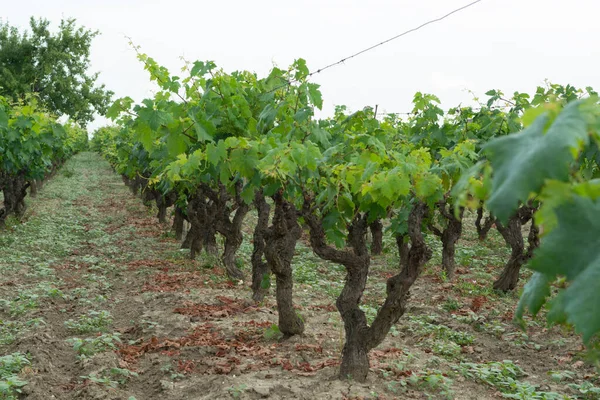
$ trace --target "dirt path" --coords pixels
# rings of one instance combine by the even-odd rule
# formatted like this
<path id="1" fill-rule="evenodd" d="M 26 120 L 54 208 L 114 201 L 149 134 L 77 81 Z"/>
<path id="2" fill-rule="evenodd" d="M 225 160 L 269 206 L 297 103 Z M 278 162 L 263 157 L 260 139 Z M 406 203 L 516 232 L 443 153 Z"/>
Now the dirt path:
<path id="1" fill-rule="evenodd" d="M 371 357 L 372 372 L 366 384 L 333 380 L 344 335 L 334 303 L 343 278 L 340 268 L 322 263 L 305 247 L 299 247 L 295 266 L 296 302 L 308 328 L 305 335 L 279 343 L 277 333 L 271 326 L 277 321 L 273 297 L 258 305 L 251 303 L 248 285 L 228 282 L 217 260 L 205 258 L 192 262 L 147 207 L 131 194 L 103 160 L 90 152 L 77 155 L 31 202 L 26 221 L 0 234 L 0 353 L 14 362 L 25 355 L 17 371 L 23 398 L 32 399 L 289 399 L 430 398 L 497 399 L 511 364 L 493 365 L 488 363 L 511 359 L 529 375 L 514 374 L 516 379 L 540 393 L 574 393 L 565 384 L 591 382 L 597 377 L 579 360 L 579 339 L 573 335 L 562 338 L 558 329 L 546 330 L 538 324 L 525 335 L 509 323 L 516 296 L 500 297 L 486 290 L 494 273 L 506 249 L 475 250 L 464 240 L 462 263 L 471 265 L 459 269 L 459 285 L 441 283 L 433 266 L 414 291 L 410 315 L 405 316 Z M 396 267 L 392 253 L 381 257 L 372 269 L 380 279 L 372 279 L 365 299 L 367 315 L 374 315 L 386 276 Z M 484 382 L 480 368 L 504 370 L 502 383 Z M 240 254 L 248 276 L 251 243 L 247 239 Z M 559 383 L 547 376 L 548 371 L 568 371 Z M 0 398 L 21 398 L 9 395 L 10 387 Z"/>

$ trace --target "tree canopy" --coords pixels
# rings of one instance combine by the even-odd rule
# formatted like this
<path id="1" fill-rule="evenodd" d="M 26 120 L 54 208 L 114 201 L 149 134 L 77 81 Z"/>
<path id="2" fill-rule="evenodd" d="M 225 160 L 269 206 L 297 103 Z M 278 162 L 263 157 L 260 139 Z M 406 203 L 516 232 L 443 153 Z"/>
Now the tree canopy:
<path id="1" fill-rule="evenodd" d="M 98 73 L 89 73 L 90 61 L 90 49 L 92 41 L 99 33 L 76 25 L 76 19 L 61 20 L 58 31 L 53 32 L 49 29 L 50 23 L 47 19 L 36 19 L 32 17 L 30 21 L 30 31 L 26 30 L 21 31 L 8 23 L 0 23 L 0 95 L 13 100 L 22 99 L 28 93 L 35 93 L 46 108 L 59 115 L 66 115 L 83 125 L 93 120 L 93 113 L 104 113 L 113 93 L 105 89 L 104 85 L 97 85 Z"/>

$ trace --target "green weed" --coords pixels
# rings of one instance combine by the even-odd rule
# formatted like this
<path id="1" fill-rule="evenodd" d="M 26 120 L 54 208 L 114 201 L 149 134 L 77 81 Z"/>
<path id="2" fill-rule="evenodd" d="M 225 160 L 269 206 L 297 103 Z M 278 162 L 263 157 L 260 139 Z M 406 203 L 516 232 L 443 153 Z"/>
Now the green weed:
<path id="1" fill-rule="evenodd" d="M 86 314 L 82 315 L 76 320 L 70 319 L 65 322 L 65 326 L 70 330 L 82 334 L 96 332 L 105 332 L 112 323 L 112 315 L 107 311 L 95 311 L 91 310 Z"/>
<path id="2" fill-rule="evenodd" d="M 30 365 L 30 362 L 26 355 L 22 353 L 14 353 L 12 354 L 0 357 L 0 398 L 4 400 L 14 400 L 18 399 L 21 392 L 21 388 L 27 384 L 27 381 L 23 380 L 18 375 L 24 367 Z"/>
<path id="3" fill-rule="evenodd" d="M 114 349 L 121 343 L 120 334 L 115 333 L 113 334 L 105 334 L 91 338 L 73 338 L 67 339 L 67 343 L 72 345 L 74 350 L 78 353 L 78 357 L 83 359 L 88 358 L 98 353 L 108 350 Z"/>

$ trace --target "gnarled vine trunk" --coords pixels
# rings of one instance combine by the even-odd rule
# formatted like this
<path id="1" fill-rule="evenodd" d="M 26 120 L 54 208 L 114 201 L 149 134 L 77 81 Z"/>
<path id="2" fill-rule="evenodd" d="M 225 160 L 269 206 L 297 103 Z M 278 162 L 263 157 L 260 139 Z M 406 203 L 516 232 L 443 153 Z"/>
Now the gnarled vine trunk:
<path id="1" fill-rule="evenodd" d="M 253 250 L 251 259 L 252 269 L 252 280 L 251 287 L 253 294 L 252 299 L 258 302 L 262 301 L 268 290 L 264 285 L 270 273 L 268 263 L 263 260 L 265 249 L 265 233 L 269 225 L 270 207 L 266 201 L 263 192 L 260 190 L 255 193 L 254 204 L 257 211 L 258 217 L 257 223 L 254 230 L 253 237 Z"/>
<path id="2" fill-rule="evenodd" d="M 408 234 L 397 234 L 395 237 L 396 242 L 399 255 L 399 265 L 401 270 L 407 265 L 408 257 L 409 252 L 410 248 L 409 242 L 406 240 L 409 238 Z"/>
<path id="3" fill-rule="evenodd" d="M 158 191 L 154 191 L 155 200 L 157 205 L 158 211 L 157 217 L 160 223 L 165 224 L 167 221 L 167 209 L 175 204 L 177 197 L 176 193 L 172 192 L 168 193 L 169 194 L 164 195 Z"/>
<path id="4" fill-rule="evenodd" d="M 371 255 L 380 255 L 383 250 L 383 225 L 380 219 L 376 219 L 376 220 L 372 222 L 369 226 L 371 233 L 372 238 L 371 249 Z"/>
<path id="5" fill-rule="evenodd" d="M 216 244 L 216 229 L 214 223 L 215 214 L 214 205 L 207 197 L 203 190 L 198 189 L 194 196 L 189 199 L 187 211 L 188 218 L 191 224 L 191 227 L 181 248 L 190 248 L 190 256 L 193 260 L 199 252 L 203 249 L 210 255 L 217 255 L 218 252 Z"/>
<path id="6" fill-rule="evenodd" d="M 16 175 L 4 176 L 2 180 L 3 181 L 2 188 L 4 199 L 4 206 L 0 215 L 0 224 L 4 224 L 5 219 L 10 215 L 14 215 L 20 218 L 24 214 L 26 209 L 25 198 L 27 195 L 27 190 L 30 184 L 26 181 L 24 172 L 23 172 Z"/>
<path id="7" fill-rule="evenodd" d="M 493 226 L 496 221 L 494 217 L 490 214 L 484 218 L 484 210 L 482 204 L 477 210 L 477 217 L 475 223 L 478 235 L 478 239 L 481 241 L 485 240 L 490 230 Z M 483 225 L 482 223 L 483 220 Z"/>
<path id="8" fill-rule="evenodd" d="M 370 257 L 366 242 L 366 235 L 368 227 L 366 215 L 357 215 L 349 227 L 349 243 L 352 250 L 338 250 L 326 244 L 322 220 L 316 217 L 310 203 L 310 199 L 306 194 L 302 213 L 310 231 L 311 246 L 317 255 L 324 259 L 344 265 L 346 272 L 345 284 L 336 302 L 337 307 L 342 317 L 346 334 L 339 374 L 339 379 L 351 379 L 361 382 L 366 380 L 369 369 L 368 352 L 382 342 L 391 328 L 405 312 L 410 288 L 420 274 L 425 263 L 431 258 L 432 252 L 426 245 L 421 229 L 422 221 L 428 210 L 426 205 L 420 202 L 415 204 L 409 216 L 408 229 L 411 244 L 403 258 L 405 263 L 400 273 L 387 280 L 387 296 L 372 325 L 368 326 L 365 314 L 359 307 L 361 298 L 365 288 L 370 264 Z M 396 238 L 401 251 L 407 250 L 403 238 Z"/>
<path id="9" fill-rule="evenodd" d="M 458 217 L 454 214 L 452 205 L 443 201 L 437 204 L 437 207 L 446 222 L 446 227 L 442 230 L 438 229 L 432 224 L 429 225 L 429 229 L 442 240 L 442 267 L 445 272 L 446 276 L 449 280 L 453 280 L 455 275 L 455 270 L 456 266 L 455 261 L 455 252 L 456 242 L 459 240 L 462 233 L 462 217 L 464 213 L 464 207 L 460 208 Z"/>
<path id="10" fill-rule="evenodd" d="M 493 288 L 500 291 L 507 292 L 515 289 L 518 283 L 520 271 L 521 267 L 530 259 L 533 254 L 534 249 L 539 245 L 538 229 L 532 218 L 536 209 L 529 205 L 523 205 L 517 211 L 509 220 L 505 225 L 496 220 L 496 227 L 506 242 L 511 248 L 511 255 L 502 272 L 498 279 L 493 284 Z M 526 252 L 524 240 L 522 233 L 522 226 L 531 220 L 531 225 L 528 240 L 529 247 Z"/>
<path id="11" fill-rule="evenodd" d="M 220 185 L 218 192 L 206 187 L 205 188 L 214 205 L 214 212 L 210 221 L 215 228 L 215 231 L 219 233 L 225 238 L 224 249 L 222 260 L 229 278 L 233 280 L 244 280 L 244 275 L 236 264 L 235 256 L 243 241 L 242 228 L 243 221 L 249 210 L 249 205 L 244 202 L 240 196 L 242 188 L 242 182 L 238 181 L 235 186 L 235 197 L 231 198 L 224 185 Z M 233 218 L 229 218 L 232 212 L 234 212 Z"/>
<path id="12" fill-rule="evenodd" d="M 272 224 L 264 232 L 265 247 L 264 252 L 268 267 L 275 276 L 276 284 L 276 297 L 279 319 L 278 325 L 281 332 L 287 337 L 303 333 L 304 329 L 303 321 L 296 312 L 293 306 L 293 281 L 291 264 L 295 252 L 296 244 L 302 233 L 301 227 L 298 223 L 298 212 L 292 204 L 285 201 L 280 192 L 273 196 L 275 206 Z"/>
<path id="13" fill-rule="evenodd" d="M 183 237 L 184 223 L 186 219 L 185 215 L 183 211 L 179 206 L 175 206 L 175 210 L 172 230 L 173 230 L 176 239 L 181 241 Z"/>
<path id="14" fill-rule="evenodd" d="M 345 338 L 339 375 L 340 379 L 352 379 L 362 382 L 366 380 L 369 368 L 368 351 L 368 329 L 366 316 L 359 307 L 361 298 L 366 285 L 370 263 L 370 255 L 368 250 L 366 238 L 368 227 L 366 214 L 358 214 L 348 227 L 347 241 L 352 250 L 338 250 L 327 244 L 322 220 L 315 215 L 309 196 L 305 195 L 305 201 L 301 212 L 309 228 L 311 248 L 320 258 L 343 265 L 346 270 L 345 284 L 336 301 L 336 305 L 344 323 Z"/>
<path id="15" fill-rule="evenodd" d="M 401 316 L 405 313 L 411 287 L 422 272 L 424 265 L 432 258 L 432 252 L 426 244 L 421 228 L 423 220 L 429 211 L 426 204 L 417 201 L 413 206 L 408 218 L 408 236 L 410 240 L 410 246 L 402 239 L 397 241 L 401 254 L 406 251 L 405 256 L 401 255 L 400 260 L 406 264 L 400 266 L 400 273 L 388 279 L 386 286 L 386 298 L 375 319 L 369 328 L 367 345 L 369 350 L 379 345 L 385 338 L 392 326 L 397 323 Z"/>

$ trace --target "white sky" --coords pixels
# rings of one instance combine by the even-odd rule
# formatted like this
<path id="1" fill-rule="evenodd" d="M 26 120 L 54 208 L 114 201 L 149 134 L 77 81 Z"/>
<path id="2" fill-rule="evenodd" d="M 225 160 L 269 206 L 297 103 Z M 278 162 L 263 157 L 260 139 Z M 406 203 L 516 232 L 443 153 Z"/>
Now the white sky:
<path id="1" fill-rule="evenodd" d="M 190 60 L 212 60 L 227 71 L 246 69 L 264 76 L 274 63 L 284 68 L 296 58 L 305 58 L 310 69 L 314 70 L 469 3 L 469 0 L 304 0 L 243 0 L 190 1 L 178 0 L 51 0 L 17 1 L 3 0 L 0 15 L 12 25 L 26 28 L 30 16 L 45 17 L 56 26 L 61 17 L 76 17 L 79 24 L 102 31 L 92 46 L 92 70 L 101 72 L 100 81 L 115 92 L 115 98 L 129 96 L 138 101 L 151 94 L 153 87 L 125 37 L 130 36 L 140 49 L 177 74 L 183 63 L 180 56 Z M 447 108 L 470 101 L 469 89 L 480 95 L 490 89 L 499 89 L 510 95 L 515 90 L 532 93 L 546 78 L 555 83 L 600 88 L 600 2 L 596 0 L 484 0 L 474 6 L 315 76 L 312 80 L 322 85 L 326 115 L 330 114 L 335 104 L 345 104 L 352 110 L 377 104 L 382 112 L 410 112 L 412 96 L 418 91 L 436 94 L 441 98 L 443 107 Z M 90 128 L 106 124 L 105 120 L 97 119 Z"/>

